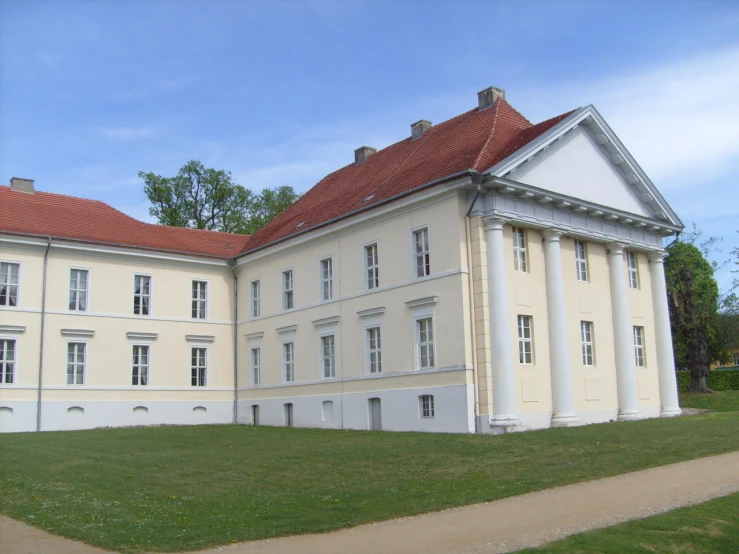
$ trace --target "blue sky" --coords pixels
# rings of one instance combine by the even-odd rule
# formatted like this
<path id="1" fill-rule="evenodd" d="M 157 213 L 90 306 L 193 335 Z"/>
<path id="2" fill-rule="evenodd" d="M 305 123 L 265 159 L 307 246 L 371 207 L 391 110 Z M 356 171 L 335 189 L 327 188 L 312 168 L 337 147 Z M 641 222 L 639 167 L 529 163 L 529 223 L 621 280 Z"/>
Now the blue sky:
<path id="1" fill-rule="evenodd" d="M 287 184 L 304 191 L 329 172 L 352 161 L 354 148 L 366 144 L 380 148 L 408 136 L 410 123 L 423 118 L 437 123 L 476 106 L 476 92 L 491 84 L 506 89 L 509 102 L 534 122 L 585 104 L 595 105 L 686 223 L 694 222 L 708 234 L 722 237 L 725 258 L 739 242 L 739 3 L 730 1 L 576 2 L 373 2 L 369 1 L 317 2 L 34 0 L 0 0 L 0 183 L 14 176 L 36 179 L 37 189 L 100 199 L 136 217 L 148 220 L 148 207 L 137 173 L 141 170 L 171 175 L 190 158 L 232 172 L 238 183 L 255 190 Z M 732 277 L 727 268 L 717 276 L 725 289 Z"/>

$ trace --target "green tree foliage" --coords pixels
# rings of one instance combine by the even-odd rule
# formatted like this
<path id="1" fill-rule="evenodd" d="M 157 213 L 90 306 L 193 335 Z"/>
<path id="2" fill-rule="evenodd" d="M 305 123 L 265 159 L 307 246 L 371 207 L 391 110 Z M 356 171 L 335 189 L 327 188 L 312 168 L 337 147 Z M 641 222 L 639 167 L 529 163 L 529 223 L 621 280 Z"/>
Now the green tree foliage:
<path id="1" fill-rule="evenodd" d="M 165 177 L 149 172 L 139 172 L 138 176 L 144 181 L 144 190 L 151 203 L 149 212 L 162 225 L 203 229 L 234 233 L 252 234 L 265 225 L 300 197 L 289 185 L 271 189 L 266 188 L 259 194 L 255 194 L 242 186 L 234 183 L 230 172 L 204 167 L 201 162 L 193 160 L 185 164 L 174 177 Z"/>
<path id="2" fill-rule="evenodd" d="M 676 242 L 668 248 L 668 255 L 665 260 L 665 269 L 668 293 L 668 300 L 677 364 L 682 367 L 687 366 L 691 373 L 691 392 L 709 392 L 706 381 L 711 361 L 711 343 L 715 342 L 717 322 L 719 317 L 719 290 L 715 279 L 713 267 L 705 258 L 699 248 L 692 244 L 681 242 Z"/>

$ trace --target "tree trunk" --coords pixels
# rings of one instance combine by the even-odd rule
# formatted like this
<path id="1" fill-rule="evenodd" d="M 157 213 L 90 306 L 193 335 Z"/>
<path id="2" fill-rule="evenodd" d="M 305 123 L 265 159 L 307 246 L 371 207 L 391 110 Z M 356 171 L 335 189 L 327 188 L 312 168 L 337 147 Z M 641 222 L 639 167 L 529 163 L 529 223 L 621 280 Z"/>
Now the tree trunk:
<path id="1" fill-rule="evenodd" d="M 701 372 L 699 373 L 691 371 L 691 381 L 689 389 L 688 388 L 689 392 L 704 393 L 712 393 L 713 391 L 708 388 L 706 376 Z"/>

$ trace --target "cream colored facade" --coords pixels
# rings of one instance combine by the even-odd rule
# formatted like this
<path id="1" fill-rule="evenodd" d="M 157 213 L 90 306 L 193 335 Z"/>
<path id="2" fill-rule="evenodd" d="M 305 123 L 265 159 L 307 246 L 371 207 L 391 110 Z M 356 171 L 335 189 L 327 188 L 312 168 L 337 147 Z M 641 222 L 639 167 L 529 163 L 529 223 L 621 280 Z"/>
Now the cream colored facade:
<path id="1" fill-rule="evenodd" d="M 0 261 L 21 264 L 19 306 L 0 306 L 0 339 L 16 341 L 15 382 L 0 384 L 0 429 L 5 432 L 148 424 L 241 423 L 336 428 L 498 433 L 505 431 L 679 414 L 662 266 L 662 238 L 681 227 L 664 214 L 669 209 L 654 188 L 637 190 L 624 150 L 615 169 L 617 140 L 607 137 L 596 111 L 580 110 L 550 136 L 477 178 L 467 175 L 244 255 L 231 261 L 147 252 L 129 248 L 86 246 L 53 239 L 48 254 L 43 350 L 40 346 L 45 240 L 0 235 Z M 70 270 L 89 271 L 88 308 L 83 312 L 69 310 Z M 85 343 L 84 385 L 67 383 L 68 343 Z M 151 276 L 151 315 L 133 314 L 134 275 Z M 149 346 L 149 378 L 146 384 L 132 385 L 132 350 L 135 345 Z M 192 281 L 207 282 L 207 318 L 192 318 Z M 430 273 L 418 278 L 414 233 L 426 230 Z M 192 348 L 207 349 L 207 368 L 204 386 L 192 385 Z M 376 245 L 378 286 L 368 287 L 367 247 Z M 575 240 L 585 244 L 586 277 L 578 273 Z M 292 308 L 285 305 L 285 272 L 291 272 Z M 583 355 L 583 321 L 588 323 L 590 358 Z M 330 298 L 324 298 L 326 264 L 331 259 Z M 530 327 L 530 336 L 520 337 L 521 315 Z M 379 329 L 380 342 L 372 347 L 370 329 Z M 600 204 L 596 184 L 607 190 Z M 583 168 L 566 173 L 580 158 Z M 258 314 L 255 310 L 255 282 L 258 286 Z"/>

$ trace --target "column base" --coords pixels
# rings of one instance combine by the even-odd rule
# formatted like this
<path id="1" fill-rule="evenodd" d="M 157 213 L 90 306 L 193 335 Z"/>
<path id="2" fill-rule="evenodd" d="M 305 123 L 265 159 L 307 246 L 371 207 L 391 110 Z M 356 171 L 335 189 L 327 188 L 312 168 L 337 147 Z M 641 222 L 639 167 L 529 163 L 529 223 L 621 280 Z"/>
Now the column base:
<path id="1" fill-rule="evenodd" d="M 574 414 L 553 414 L 550 425 L 553 428 L 565 427 L 569 427 L 579 425 L 580 421 L 578 416 Z"/>
<path id="2" fill-rule="evenodd" d="M 682 410 L 678 407 L 676 408 L 672 408 L 662 409 L 660 413 L 660 417 L 673 417 L 678 416 L 683 414 Z"/>
<path id="3" fill-rule="evenodd" d="M 629 410 L 625 411 L 619 411 L 617 418 L 618 421 L 635 421 L 645 419 L 645 416 L 638 410 Z"/>
<path id="4" fill-rule="evenodd" d="M 491 427 L 499 427 L 504 428 L 517 427 L 521 425 L 521 422 L 518 416 L 514 415 L 494 415 L 489 418 L 489 423 Z"/>

